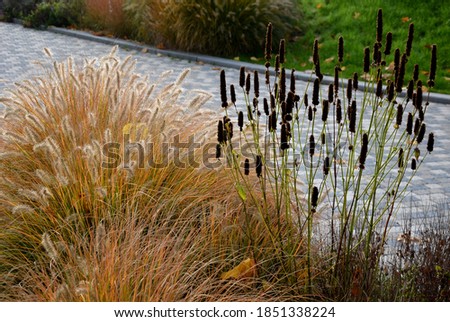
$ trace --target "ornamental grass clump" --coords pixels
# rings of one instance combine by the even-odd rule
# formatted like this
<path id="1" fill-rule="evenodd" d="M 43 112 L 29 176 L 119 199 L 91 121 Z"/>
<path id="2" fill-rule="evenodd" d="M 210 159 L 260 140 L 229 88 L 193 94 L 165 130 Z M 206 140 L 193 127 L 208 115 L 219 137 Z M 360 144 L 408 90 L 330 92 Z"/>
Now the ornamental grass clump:
<path id="1" fill-rule="evenodd" d="M 222 279 L 220 275 L 252 255 L 247 246 L 249 239 L 266 249 L 268 244 L 257 218 L 246 221 L 256 236 L 246 234 L 239 226 L 246 218 L 239 197 L 233 194 L 234 184 L 218 167 L 217 157 L 221 157 L 220 150 L 214 154 L 214 134 L 205 129 L 205 124 L 213 125 L 211 113 L 204 107 L 211 94 L 200 91 L 184 91 L 181 86 L 190 70 L 170 79 L 170 71 L 156 77 L 137 74 L 134 70 L 135 61 L 130 57 L 123 59 L 118 56 L 115 49 L 108 55 L 79 64 L 71 58 L 64 62 L 51 61 L 40 77 L 20 82 L 1 98 L 0 171 L 0 299 L 20 301 L 105 301 L 258 300 L 281 299 L 292 293 L 292 287 L 267 284 L 264 289 L 249 286 L 262 284 L 262 276 L 253 273 L 251 278 Z M 229 119 L 221 119 L 222 145 L 234 138 Z M 251 204 L 244 210 L 257 212 Z M 270 265 L 260 261 L 261 268 Z"/>
<path id="2" fill-rule="evenodd" d="M 386 44 L 382 44 L 383 34 L 382 9 L 377 14 L 377 32 L 372 54 L 369 47 L 365 47 L 361 60 L 361 70 L 354 73 L 352 79 L 345 81 L 341 76 L 344 59 L 344 37 L 338 39 L 338 59 L 332 84 L 325 86 L 320 69 L 319 40 L 313 43 L 311 83 L 303 94 L 296 91 L 294 70 L 289 81 L 284 65 L 288 59 L 283 40 L 276 55 L 270 52 L 274 44 L 265 43 L 266 86 L 263 99 L 250 91 L 252 74 L 241 67 L 240 82 L 243 99 L 225 107 L 224 113 L 231 123 L 237 118 L 243 133 L 228 141 L 220 141 L 236 188 L 244 205 L 255 204 L 258 212 L 247 212 L 248 218 L 260 217 L 275 248 L 274 262 L 283 268 L 284 278 L 294 284 L 299 275 L 306 276 L 306 292 L 322 292 L 335 299 L 368 299 L 374 295 L 380 260 L 388 247 L 390 225 L 398 210 L 414 176 L 433 149 L 434 134 L 430 132 L 426 150 L 421 146 L 427 132 L 426 119 L 429 96 L 423 97 L 422 80 L 412 78 L 412 95 L 401 96 L 412 49 L 414 26 L 410 25 L 405 53 L 398 48 L 391 57 L 392 33 L 386 33 Z M 429 85 L 434 82 L 436 65 L 436 49 L 433 45 L 432 52 Z M 254 196 L 255 183 L 249 181 L 248 173 L 254 171 L 258 179 L 258 190 L 263 194 L 261 200 Z M 391 58 L 394 62 L 395 73 L 384 75 L 385 67 Z M 264 256 L 255 244 L 250 244 L 257 259 Z M 269 196 L 275 200 L 275 211 L 269 209 L 266 204 Z M 272 40 L 270 23 L 267 29 L 266 42 Z M 364 84 L 358 83 L 360 73 L 368 81 Z M 242 114 L 247 114 L 245 125 Z M 402 121 L 404 114 L 407 119 L 406 124 Z M 422 156 L 418 153 L 421 149 L 425 151 Z"/>

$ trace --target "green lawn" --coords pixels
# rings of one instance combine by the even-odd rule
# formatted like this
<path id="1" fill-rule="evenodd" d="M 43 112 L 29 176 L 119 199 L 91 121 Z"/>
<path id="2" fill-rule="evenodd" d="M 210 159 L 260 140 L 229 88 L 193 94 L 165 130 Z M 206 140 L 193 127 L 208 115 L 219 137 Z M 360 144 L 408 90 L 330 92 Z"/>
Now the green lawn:
<path id="1" fill-rule="evenodd" d="M 357 1 L 353 0 L 299 0 L 303 16 L 303 33 L 287 46 L 288 59 L 288 67 L 298 70 L 308 70 L 312 68 L 311 58 L 312 52 L 312 45 L 315 38 L 319 38 L 321 65 L 322 73 L 332 75 L 337 61 L 337 41 L 340 35 L 344 37 L 345 46 L 344 64 L 344 77 L 349 77 L 354 72 L 362 73 L 363 61 L 363 49 L 368 46 L 372 49 L 376 34 L 376 20 L 378 8 L 383 8 L 383 43 L 384 45 L 386 32 L 392 31 L 393 35 L 393 42 L 391 54 L 386 60 L 388 64 L 393 60 L 393 53 L 396 48 L 400 48 L 403 53 L 405 47 L 409 24 L 414 23 L 415 31 L 411 57 L 406 79 L 412 78 L 412 69 L 414 64 L 419 64 L 422 80 L 426 82 L 430 63 L 431 50 L 429 45 L 437 43 L 438 65 L 435 92 L 450 93 L 450 6 L 444 5 L 442 1 L 438 0 L 419 1 L 409 0 L 400 1 L 386 0 Z"/>

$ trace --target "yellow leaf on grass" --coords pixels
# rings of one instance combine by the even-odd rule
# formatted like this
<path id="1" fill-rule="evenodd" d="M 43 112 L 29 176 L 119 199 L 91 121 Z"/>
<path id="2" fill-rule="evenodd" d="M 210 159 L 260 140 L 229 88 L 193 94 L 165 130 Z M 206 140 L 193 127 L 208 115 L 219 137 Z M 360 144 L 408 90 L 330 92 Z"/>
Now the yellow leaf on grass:
<path id="1" fill-rule="evenodd" d="M 238 265 L 232 269 L 222 274 L 221 277 L 222 280 L 231 279 L 239 279 L 249 277 L 255 277 L 256 275 L 256 271 L 255 262 L 252 258 L 248 258 L 244 260 Z"/>
<path id="2" fill-rule="evenodd" d="M 335 58 L 336 57 L 332 56 L 326 59 L 325 60 L 326 63 L 330 63 L 334 61 Z"/>

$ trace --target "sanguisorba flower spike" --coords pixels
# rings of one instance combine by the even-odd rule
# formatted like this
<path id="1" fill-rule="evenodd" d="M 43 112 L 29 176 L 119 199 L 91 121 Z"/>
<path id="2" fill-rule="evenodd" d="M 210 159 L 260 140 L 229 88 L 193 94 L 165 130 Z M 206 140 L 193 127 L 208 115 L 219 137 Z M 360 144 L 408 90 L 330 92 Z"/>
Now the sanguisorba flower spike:
<path id="1" fill-rule="evenodd" d="M 344 54 L 344 40 L 342 36 L 340 36 L 338 42 L 338 59 L 339 63 L 341 63 L 343 62 Z"/>
<path id="2" fill-rule="evenodd" d="M 272 30 L 273 28 L 271 23 L 269 23 L 267 27 L 266 33 L 265 44 L 265 54 L 266 66 L 264 67 L 269 68 L 270 66 L 270 61 L 272 58 Z"/>
<path id="3" fill-rule="evenodd" d="M 382 14 L 382 10 L 381 7 L 378 11 L 377 16 L 377 26 L 376 41 L 379 43 L 381 43 L 383 34 L 383 23 Z"/>
<path id="4" fill-rule="evenodd" d="M 392 32 L 388 32 L 386 35 L 386 40 L 384 52 L 385 56 L 390 55 L 390 51 L 391 51 L 393 35 Z"/>
<path id="5" fill-rule="evenodd" d="M 409 57 L 411 53 L 412 45 L 414 34 L 414 25 L 412 22 L 409 26 L 408 36 L 406 46 L 405 54 Z"/>
<path id="6" fill-rule="evenodd" d="M 433 87 L 434 87 L 435 83 L 436 69 L 437 65 L 437 46 L 434 44 L 432 47 L 431 59 L 430 66 L 429 78 L 427 83 L 430 88 Z"/>
<path id="7" fill-rule="evenodd" d="M 228 107 L 227 95 L 226 88 L 226 82 L 225 71 L 223 70 L 221 70 L 220 75 L 220 92 L 221 96 L 222 106 L 224 108 Z"/>

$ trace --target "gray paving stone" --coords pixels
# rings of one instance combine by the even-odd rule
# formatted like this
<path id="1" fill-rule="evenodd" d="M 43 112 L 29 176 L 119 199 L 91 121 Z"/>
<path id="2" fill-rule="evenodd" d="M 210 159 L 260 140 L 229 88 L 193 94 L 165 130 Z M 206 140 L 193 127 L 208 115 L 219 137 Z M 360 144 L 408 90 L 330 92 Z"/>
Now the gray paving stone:
<path id="1" fill-rule="evenodd" d="M 113 45 L 68 36 L 47 31 L 28 29 L 16 24 L 0 23 L 0 96 L 6 88 L 14 86 L 14 83 L 32 76 L 39 75 L 42 71 L 37 62 L 49 63 L 43 52 L 44 46 L 52 51 L 54 59 L 59 61 L 71 56 L 79 63 L 88 58 L 103 56 L 111 51 Z M 404 201 L 405 205 L 416 212 L 416 216 L 427 216 L 426 212 L 421 212 L 420 208 L 428 202 L 432 203 L 441 200 L 446 200 L 450 195 L 450 105 L 432 102 L 426 115 L 427 131 L 435 132 L 436 142 L 434 151 L 427 156 L 418 173 L 413 179 L 407 196 Z M 174 70 L 171 81 L 176 78 L 178 74 L 186 68 L 190 68 L 191 72 L 184 84 L 185 89 L 197 89 L 206 90 L 214 94 L 214 99 L 207 105 L 212 109 L 217 110 L 219 116 L 221 112 L 219 97 L 219 72 L 221 67 L 200 63 L 193 60 L 185 60 L 133 50 L 119 49 L 118 53 L 120 57 L 125 57 L 131 54 L 137 62 L 137 69 L 139 73 L 155 77 L 167 70 Z M 237 83 L 239 78 L 239 71 L 234 68 L 225 68 L 228 84 Z M 304 82 L 297 82 L 298 92 L 302 93 L 308 85 Z M 426 145 L 422 145 L 422 156 L 426 154 Z M 228 66 L 234 65 L 224 61 L 222 62 Z M 371 162 L 369 157 L 367 163 Z"/>

